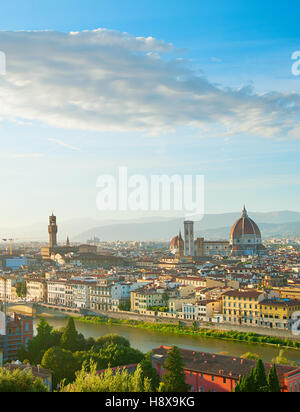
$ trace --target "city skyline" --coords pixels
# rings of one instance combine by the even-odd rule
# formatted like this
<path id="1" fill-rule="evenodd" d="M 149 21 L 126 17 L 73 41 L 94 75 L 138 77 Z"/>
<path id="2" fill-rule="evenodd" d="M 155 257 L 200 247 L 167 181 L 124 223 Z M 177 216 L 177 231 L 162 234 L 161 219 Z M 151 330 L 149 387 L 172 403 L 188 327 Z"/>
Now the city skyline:
<path id="1" fill-rule="evenodd" d="M 191 1 L 188 10 L 181 1 L 175 3 L 142 1 L 135 7 L 126 7 L 125 2 L 104 2 L 86 1 L 84 9 L 78 1 L 53 2 L 46 7 L 26 8 L 22 2 L 15 0 L 2 6 L 5 20 L 0 37 L 0 50 L 6 53 L 8 73 L 0 78 L 0 92 L 5 100 L 0 108 L 1 162 L 1 185 L 5 198 L 1 208 L 0 227 L 14 227 L 42 221 L 53 208 L 60 219 L 89 218 L 100 220 L 155 216 L 151 213 L 103 213 L 96 208 L 97 180 L 100 174 L 115 174 L 119 167 L 127 166 L 131 174 L 142 174 L 148 178 L 154 174 L 205 175 L 205 213 L 222 213 L 238 211 L 245 202 L 249 210 L 259 212 L 286 210 L 299 211 L 299 117 L 300 77 L 292 74 L 292 54 L 299 49 L 296 18 L 299 5 L 293 0 L 290 10 L 267 0 L 262 10 L 258 1 L 242 6 L 236 1 L 212 5 Z M 156 216 L 166 216 L 160 211 Z"/>

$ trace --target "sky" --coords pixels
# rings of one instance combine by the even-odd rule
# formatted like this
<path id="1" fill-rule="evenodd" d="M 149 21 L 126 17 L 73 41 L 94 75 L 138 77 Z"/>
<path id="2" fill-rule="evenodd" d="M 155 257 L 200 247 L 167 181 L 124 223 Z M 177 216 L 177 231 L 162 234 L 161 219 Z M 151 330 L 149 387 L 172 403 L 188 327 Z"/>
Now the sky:
<path id="1" fill-rule="evenodd" d="M 116 174 L 119 167 L 127 167 L 130 173 L 150 177 L 154 174 L 205 175 L 205 213 L 220 213 L 241 210 L 244 202 L 251 211 L 300 210 L 299 170 L 300 138 L 300 77 L 292 74 L 292 54 L 300 49 L 299 26 L 300 2 L 217 0 L 213 1 L 125 0 L 91 0 L 79 1 L 11 0 L 1 5 L 0 50 L 6 54 L 6 75 L 0 75 L 0 179 L 2 196 L 0 220 L 0 227 L 25 226 L 46 219 L 52 210 L 63 220 L 75 218 L 120 219 L 147 216 L 152 213 L 103 212 L 96 209 L 97 179 L 104 174 Z"/>

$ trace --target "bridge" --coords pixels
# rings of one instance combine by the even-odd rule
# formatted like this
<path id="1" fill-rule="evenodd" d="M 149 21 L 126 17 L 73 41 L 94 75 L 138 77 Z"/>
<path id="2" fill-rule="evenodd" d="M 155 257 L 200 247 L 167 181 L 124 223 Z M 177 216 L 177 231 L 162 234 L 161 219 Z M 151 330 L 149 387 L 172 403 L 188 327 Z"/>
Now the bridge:
<path id="1" fill-rule="evenodd" d="M 6 302 L 6 306 L 7 312 L 13 313 L 12 312 L 18 313 L 29 316 L 34 316 L 36 313 L 36 307 L 35 303 L 23 302 Z"/>
<path id="2" fill-rule="evenodd" d="M 52 305 L 43 303 L 27 302 L 6 302 L 6 307 L 8 314 L 13 312 L 29 316 L 34 316 L 45 311 L 50 311 L 54 313 L 69 314 L 76 314 L 80 315 L 85 313 L 85 311 L 78 308 L 72 308 L 64 307 L 56 305 Z"/>

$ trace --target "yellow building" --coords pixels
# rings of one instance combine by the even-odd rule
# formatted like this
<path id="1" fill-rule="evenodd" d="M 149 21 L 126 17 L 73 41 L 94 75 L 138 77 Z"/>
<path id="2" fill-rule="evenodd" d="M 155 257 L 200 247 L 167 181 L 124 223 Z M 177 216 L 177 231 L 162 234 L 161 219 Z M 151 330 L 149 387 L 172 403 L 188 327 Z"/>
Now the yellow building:
<path id="1" fill-rule="evenodd" d="M 223 319 L 225 323 L 237 324 L 242 325 L 242 324 L 256 326 L 259 324 L 260 312 L 259 304 L 265 297 L 264 293 L 255 290 L 251 291 L 233 290 L 234 291 L 229 291 L 223 294 L 222 299 L 222 305 Z"/>
<path id="2" fill-rule="evenodd" d="M 147 289 L 149 290 L 142 289 L 131 292 L 131 311 L 139 313 L 145 313 L 147 310 L 147 308 L 162 306 L 166 306 L 165 295 L 162 293 L 158 293 L 157 289 Z"/>
<path id="3" fill-rule="evenodd" d="M 293 322 L 292 315 L 296 312 L 300 312 L 300 300 L 278 299 L 267 299 L 262 301 L 259 305 L 260 311 L 260 326 L 264 327 L 290 330 Z"/>
<path id="4" fill-rule="evenodd" d="M 281 297 L 281 298 L 295 300 L 293 299 L 300 300 L 300 287 L 296 286 L 286 286 L 284 287 L 274 287 L 273 290 L 274 291 L 279 293 Z"/>

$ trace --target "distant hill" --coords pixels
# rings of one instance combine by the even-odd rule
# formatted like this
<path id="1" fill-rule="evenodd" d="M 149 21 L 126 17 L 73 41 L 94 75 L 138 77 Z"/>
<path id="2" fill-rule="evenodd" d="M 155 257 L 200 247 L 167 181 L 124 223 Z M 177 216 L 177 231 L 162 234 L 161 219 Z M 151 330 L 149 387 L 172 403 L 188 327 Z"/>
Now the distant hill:
<path id="1" fill-rule="evenodd" d="M 102 241 L 113 241 L 118 240 L 122 241 L 141 240 L 139 241 L 162 240 L 167 241 L 177 234 L 183 223 L 183 219 L 177 219 L 148 222 L 136 222 L 120 223 L 104 226 L 99 226 L 81 233 L 75 237 L 74 241 L 85 241 L 95 236 L 99 237 Z M 275 237 L 300 237 L 300 213 L 287 211 L 280 212 L 260 213 L 253 213 L 249 212 L 249 216 L 259 224 L 264 238 Z M 212 240 L 219 239 L 228 239 L 231 227 L 242 213 L 238 213 L 215 214 L 206 215 L 201 222 L 195 222 L 195 230 L 196 236 L 205 237 Z"/>
<path id="2" fill-rule="evenodd" d="M 124 240 L 139 240 L 143 241 L 160 240 L 167 241 L 177 234 L 180 228 L 182 229 L 184 218 L 175 218 L 151 217 L 125 221 L 109 220 L 100 220 L 88 218 L 81 218 L 62 221 L 58 217 L 58 238 L 60 242 L 64 242 L 68 235 L 72 241 L 84 242 L 96 236 L 105 241 Z M 300 221 L 300 213 L 291 211 L 280 211 L 278 212 L 261 213 L 249 212 L 249 216 L 260 226 L 264 238 L 273 237 L 300 237 L 299 225 Z M 235 221 L 241 216 L 241 212 L 233 212 L 235 213 L 213 214 L 208 214 L 199 222 L 195 222 L 195 231 L 197 236 L 204 237 L 211 239 L 228 239 L 230 229 Z M 38 222 L 35 224 L 17 228 L 0 228 L 0 239 L 13 237 L 17 240 L 48 241 L 48 219 L 42 222 Z"/>
<path id="3" fill-rule="evenodd" d="M 300 222 L 292 222 L 290 223 L 273 224 L 267 223 L 259 223 L 259 226 L 262 233 L 262 237 L 265 239 L 272 238 L 300 238 Z M 196 236 L 204 237 L 210 240 L 221 239 L 228 239 L 231 228 L 230 226 L 226 227 L 213 229 L 207 229 L 201 232 L 196 233 Z"/>

